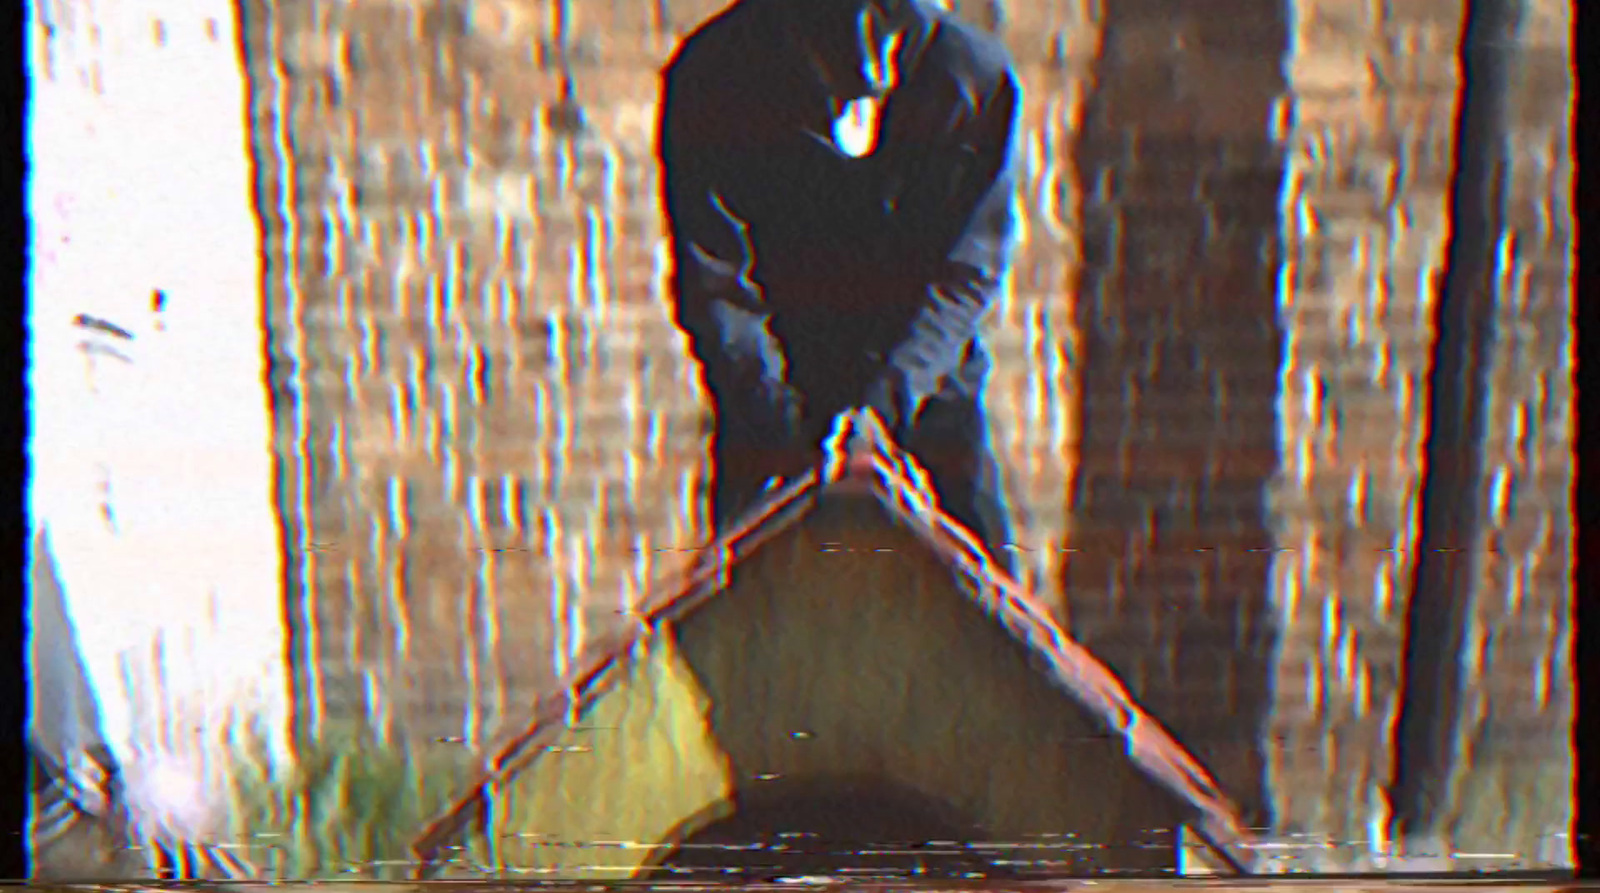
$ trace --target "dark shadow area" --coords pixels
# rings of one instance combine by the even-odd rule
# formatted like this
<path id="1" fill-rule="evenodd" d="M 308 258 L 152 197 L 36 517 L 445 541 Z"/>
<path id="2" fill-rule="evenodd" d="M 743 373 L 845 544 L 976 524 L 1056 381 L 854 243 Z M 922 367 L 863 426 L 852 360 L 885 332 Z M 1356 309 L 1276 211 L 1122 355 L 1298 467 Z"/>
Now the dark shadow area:
<path id="1" fill-rule="evenodd" d="M 662 861 L 651 879 L 744 882 L 766 882 L 804 876 L 953 879 L 974 877 L 1015 878 L 1018 874 L 992 862 L 1000 855 L 968 844 L 979 839 L 980 829 L 937 800 L 885 779 L 809 779 L 761 781 L 736 796 L 734 814 L 689 834 Z"/>
<path id="2" fill-rule="evenodd" d="M 1462 93 L 1458 111 L 1449 247 L 1435 314 L 1436 342 L 1427 390 L 1427 439 L 1411 597 L 1407 601 L 1406 630 L 1391 790 L 1395 838 L 1410 842 L 1429 840 L 1449 819 L 1450 788 L 1460 770 L 1457 739 L 1467 684 L 1462 657 L 1470 651 L 1474 589 L 1483 575 L 1484 489 L 1476 484 L 1491 472 L 1486 460 L 1500 270 L 1495 260 L 1496 245 L 1508 230 L 1506 200 L 1515 130 L 1507 105 L 1519 60 L 1516 39 L 1521 5 L 1507 0 L 1473 0 L 1467 4 L 1461 51 Z"/>

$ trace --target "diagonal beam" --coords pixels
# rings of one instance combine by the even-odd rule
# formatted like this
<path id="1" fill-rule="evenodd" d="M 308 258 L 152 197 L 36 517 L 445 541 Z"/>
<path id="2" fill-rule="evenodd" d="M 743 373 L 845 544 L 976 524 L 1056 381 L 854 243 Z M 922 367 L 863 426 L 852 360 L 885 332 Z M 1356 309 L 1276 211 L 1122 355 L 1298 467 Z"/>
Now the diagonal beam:
<path id="1" fill-rule="evenodd" d="M 622 675 L 616 671 L 640 640 L 720 591 L 731 566 L 803 516 L 818 496 L 843 488 L 874 494 L 894 518 L 918 532 L 946 563 L 969 579 L 974 598 L 1017 639 L 1046 658 L 1054 681 L 1125 740 L 1128 757 L 1151 779 L 1191 809 L 1198 818 L 1197 834 L 1236 874 L 1249 874 L 1247 852 L 1254 840 L 1233 803 L 1221 792 L 1207 770 L 1159 723 L 1136 703 L 1114 673 L 1054 621 L 1045 605 L 1003 569 L 993 563 L 971 534 L 936 509 L 914 460 L 895 445 L 873 413 L 865 410 L 842 417 L 829 441 L 823 464 L 779 491 L 741 523 L 711 544 L 709 561 L 697 561 L 640 605 L 638 626 L 592 650 L 556 696 L 539 705 L 532 722 L 497 751 L 484 772 L 460 799 L 425 827 L 413 846 L 419 880 L 433 875 L 442 846 L 463 834 L 491 793 L 527 766 L 576 705 L 581 710 L 612 687 Z"/>

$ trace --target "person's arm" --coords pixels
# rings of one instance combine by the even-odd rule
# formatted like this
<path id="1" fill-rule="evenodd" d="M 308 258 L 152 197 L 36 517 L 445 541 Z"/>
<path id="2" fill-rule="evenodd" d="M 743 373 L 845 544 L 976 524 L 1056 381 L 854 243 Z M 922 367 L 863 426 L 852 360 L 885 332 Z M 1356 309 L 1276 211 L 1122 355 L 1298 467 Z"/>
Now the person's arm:
<path id="1" fill-rule="evenodd" d="M 767 314 L 760 287 L 751 279 L 752 253 L 745 224 L 728 192 L 737 181 L 729 161 L 735 155 L 727 109 L 718 107 L 719 82 L 684 73 L 675 65 L 664 74 L 657 150 L 660 164 L 661 190 L 673 265 L 670 288 L 675 320 L 687 332 L 698 359 L 715 364 L 738 341 L 748 339 L 749 332 L 727 331 L 727 320 Z"/>
<path id="2" fill-rule="evenodd" d="M 669 288 L 675 322 L 684 332 L 718 412 L 730 412 L 779 439 L 796 437 L 800 406 L 798 397 L 787 381 L 787 365 L 782 346 L 769 329 L 770 315 L 760 287 L 750 278 L 753 254 L 737 201 L 730 195 L 744 180 L 733 162 L 739 159 L 736 121 L 729 121 L 730 103 L 719 79 L 684 77 L 674 64 L 664 77 L 658 147 L 662 192 L 673 266 Z"/>
<path id="3" fill-rule="evenodd" d="M 920 282 L 921 305 L 899 338 L 885 353 L 883 374 L 870 387 L 865 402 L 879 414 L 891 431 L 900 431 L 913 420 L 925 401 L 959 368 L 968 345 L 977 338 L 982 319 L 999 288 L 1010 255 L 1013 230 L 1014 141 L 1019 105 L 1019 88 L 1009 71 L 959 135 L 958 147 L 924 168 L 915 187 L 923 191 L 924 201 L 904 204 L 896 214 L 907 221 L 897 250 Z M 953 189 L 940 190 L 953 180 Z"/>

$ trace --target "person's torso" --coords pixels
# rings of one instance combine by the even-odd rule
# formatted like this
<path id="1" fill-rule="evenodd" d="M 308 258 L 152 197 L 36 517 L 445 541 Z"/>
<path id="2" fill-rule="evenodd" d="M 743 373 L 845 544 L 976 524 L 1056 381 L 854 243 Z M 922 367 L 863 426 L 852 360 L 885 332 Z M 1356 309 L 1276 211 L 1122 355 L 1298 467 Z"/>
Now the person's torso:
<path id="1" fill-rule="evenodd" d="M 918 4 L 925 21 L 901 49 L 896 89 L 861 122 L 869 132 L 853 134 L 870 148 L 858 156 L 840 141 L 837 106 L 807 74 L 797 41 L 783 38 L 768 11 L 777 0 L 746 0 L 732 11 L 704 52 L 717 57 L 724 82 L 717 88 L 732 162 L 724 174 L 729 202 L 746 224 L 753 255 L 753 274 L 776 313 L 850 314 L 867 301 L 884 316 L 919 296 L 915 273 L 906 269 L 907 258 L 893 253 L 905 243 L 892 235 L 930 221 L 908 220 L 900 199 L 911 190 L 936 189 L 961 172 L 928 160 L 949 157 L 958 149 L 962 125 L 978 112 L 978 98 L 1005 69 L 973 50 L 973 43 L 988 39 L 927 4 Z"/>
<path id="2" fill-rule="evenodd" d="M 808 75 L 800 49 L 766 13 L 776 4 L 798 0 L 744 0 L 703 31 L 696 70 L 720 75 L 708 86 L 723 110 L 714 123 L 727 165 L 720 173 L 719 194 L 746 225 L 754 278 L 771 313 L 771 328 L 784 344 L 791 373 L 798 381 L 853 380 L 872 373 L 924 303 L 930 281 L 925 269 L 906 256 L 906 231 L 928 225 L 929 196 L 962 173 L 947 162 L 960 154 L 963 128 L 1010 65 L 997 41 L 919 1 L 923 21 L 901 47 L 898 84 L 869 119 L 868 151 L 853 154 L 837 136 L 837 106 Z M 989 367 L 987 352 L 976 342 L 961 346 L 960 373 L 946 385 L 962 393 L 976 393 Z"/>

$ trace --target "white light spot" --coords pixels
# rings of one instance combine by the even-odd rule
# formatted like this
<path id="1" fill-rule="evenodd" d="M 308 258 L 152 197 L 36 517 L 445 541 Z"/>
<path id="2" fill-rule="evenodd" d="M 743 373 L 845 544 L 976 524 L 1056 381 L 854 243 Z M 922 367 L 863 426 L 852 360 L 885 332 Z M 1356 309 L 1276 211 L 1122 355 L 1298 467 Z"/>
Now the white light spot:
<path id="1" fill-rule="evenodd" d="M 882 103 L 869 97 L 848 103 L 834 123 L 834 141 L 840 151 L 852 157 L 860 158 L 869 155 L 876 146 Z"/>

